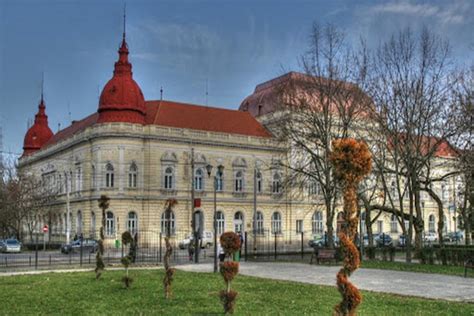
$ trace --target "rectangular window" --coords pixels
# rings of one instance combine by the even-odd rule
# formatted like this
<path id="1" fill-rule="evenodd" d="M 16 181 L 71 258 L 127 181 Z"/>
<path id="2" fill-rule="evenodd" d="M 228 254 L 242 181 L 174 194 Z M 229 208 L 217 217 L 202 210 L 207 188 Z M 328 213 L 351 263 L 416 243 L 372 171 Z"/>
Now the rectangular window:
<path id="1" fill-rule="evenodd" d="M 298 234 L 303 232 L 304 231 L 303 228 L 303 220 L 296 220 L 296 233 L 298 233 Z"/>
<path id="2" fill-rule="evenodd" d="M 377 232 L 379 233 L 383 233 L 383 222 L 382 220 L 378 220 L 377 223 Z"/>

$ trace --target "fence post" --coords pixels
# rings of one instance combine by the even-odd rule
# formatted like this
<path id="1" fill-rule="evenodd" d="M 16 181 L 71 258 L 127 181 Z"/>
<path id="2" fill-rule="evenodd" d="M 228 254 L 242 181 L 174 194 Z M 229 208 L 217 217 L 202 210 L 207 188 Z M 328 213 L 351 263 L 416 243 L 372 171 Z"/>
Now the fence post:
<path id="1" fill-rule="evenodd" d="M 36 234 L 35 252 L 35 271 L 38 267 L 38 234 Z"/>
<path id="2" fill-rule="evenodd" d="M 83 239 L 84 238 L 80 237 L 80 265 L 82 268 L 83 260 Z"/>
<path id="3" fill-rule="evenodd" d="M 159 262 L 162 262 L 162 232 L 160 232 L 159 239 Z"/>
<path id="4" fill-rule="evenodd" d="M 277 257 L 277 234 L 275 231 L 274 238 L 274 258 L 276 261 Z"/>
<path id="5" fill-rule="evenodd" d="M 304 259 L 304 233 L 305 232 L 301 231 L 301 258 Z"/>
<path id="6" fill-rule="evenodd" d="M 248 235 L 248 232 L 246 231 L 244 232 L 245 238 L 244 242 L 245 248 L 244 255 L 245 257 L 245 261 L 247 261 L 248 255 L 247 249 L 248 243 L 247 239 Z"/>
<path id="7" fill-rule="evenodd" d="M 29 265 L 31 268 L 32 263 L 31 254 L 29 257 Z"/>

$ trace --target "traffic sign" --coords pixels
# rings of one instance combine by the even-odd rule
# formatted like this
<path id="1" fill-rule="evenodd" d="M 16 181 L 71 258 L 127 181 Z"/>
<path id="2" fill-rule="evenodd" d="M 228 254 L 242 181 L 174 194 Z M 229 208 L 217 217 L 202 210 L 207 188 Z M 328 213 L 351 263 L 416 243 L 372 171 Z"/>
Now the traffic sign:
<path id="1" fill-rule="evenodd" d="M 43 233 L 47 233 L 49 229 L 48 225 L 44 225 L 43 228 Z"/>

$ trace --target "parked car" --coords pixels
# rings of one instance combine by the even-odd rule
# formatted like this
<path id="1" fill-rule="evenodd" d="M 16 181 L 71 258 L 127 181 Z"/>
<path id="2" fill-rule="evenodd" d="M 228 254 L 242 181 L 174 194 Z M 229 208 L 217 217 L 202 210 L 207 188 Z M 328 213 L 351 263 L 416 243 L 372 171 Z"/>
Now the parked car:
<path id="1" fill-rule="evenodd" d="M 317 234 L 312 236 L 314 237 L 308 241 L 308 245 L 311 247 L 325 247 L 327 244 L 327 235 L 321 235 Z M 338 246 L 339 244 L 339 239 L 336 234 L 333 238 L 335 246 Z"/>
<path id="2" fill-rule="evenodd" d="M 428 243 L 436 242 L 438 241 L 438 237 L 436 233 L 432 232 L 427 232 L 429 233 L 425 233 L 423 238 L 424 242 L 430 242 Z"/>
<path id="3" fill-rule="evenodd" d="M 405 247 L 406 245 L 407 240 L 406 235 L 403 235 L 403 234 L 399 236 L 398 242 L 398 246 L 401 247 Z"/>
<path id="4" fill-rule="evenodd" d="M 61 247 L 61 252 L 65 254 L 68 254 L 72 252 L 80 252 L 81 250 L 81 241 L 80 239 L 72 242 L 68 244 L 63 244 Z M 92 252 L 90 253 L 96 252 L 98 248 L 98 244 L 96 240 L 92 239 L 83 239 L 82 242 L 82 246 L 83 252 Z"/>
<path id="5" fill-rule="evenodd" d="M 374 241 L 375 245 L 379 247 L 382 246 L 391 246 L 393 243 L 393 241 L 389 234 L 381 233 L 383 234 L 378 234 L 374 236 Z"/>
<path id="6" fill-rule="evenodd" d="M 200 241 L 201 248 L 209 248 L 213 245 L 214 241 L 214 236 L 213 232 L 209 231 L 204 231 L 202 237 Z M 185 249 L 188 248 L 190 242 L 194 240 L 194 236 L 190 235 L 187 235 L 183 240 L 178 243 L 178 247 L 181 249 Z"/>
<path id="7" fill-rule="evenodd" d="M 0 248 L 1 252 L 12 253 L 17 253 L 21 252 L 21 243 L 16 239 L 6 239 L 8 240 L 3 240 L 0 244 Z"/>
<path id="8" fill-rule="evenodd" d="M 463 236 L 462 232 L 451 232 L 443 236 L 443 240 L 447 242 L 457 242 L 462 241 L 464 236 Z"/>

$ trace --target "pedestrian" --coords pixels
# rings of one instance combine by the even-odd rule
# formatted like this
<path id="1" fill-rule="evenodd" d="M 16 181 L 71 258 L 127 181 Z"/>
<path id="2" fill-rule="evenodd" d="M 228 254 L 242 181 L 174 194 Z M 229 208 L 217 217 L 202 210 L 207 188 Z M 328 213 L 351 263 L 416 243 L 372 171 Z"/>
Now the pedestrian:
<path id="1" fill-rule="evenodd" d="M 219 259 L 220 263 L 223 263 L 225 259 L 225 253 L 221 245 L 220 244 L 219 242 L 217 245 L 217 252 Z"/>
<path id="2" fill-rule="evenodd" d="M 194 251 L 194 247 L 193 240 L 190 240 L 189 244 L 188 245 L 188 249 L 189 261 L 193 261 Z"/>

